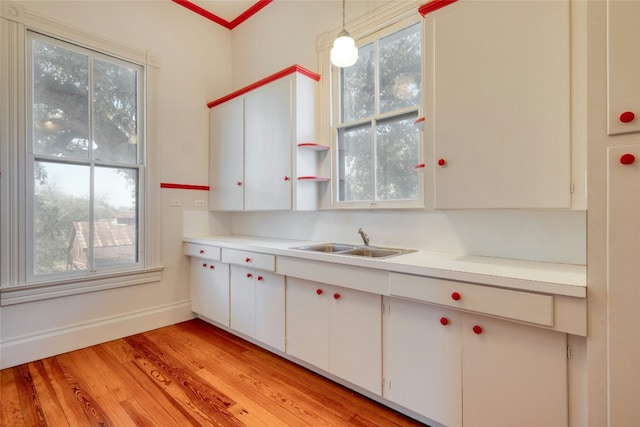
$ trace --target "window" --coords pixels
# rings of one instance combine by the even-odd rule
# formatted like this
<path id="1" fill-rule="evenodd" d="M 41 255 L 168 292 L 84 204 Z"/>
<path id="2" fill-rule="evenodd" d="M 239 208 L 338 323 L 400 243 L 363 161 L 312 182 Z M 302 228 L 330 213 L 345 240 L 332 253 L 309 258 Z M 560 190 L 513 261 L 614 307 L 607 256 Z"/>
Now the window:
<path id="1" fill-rule="evenodd" d="M 152 214 L 160 199 L 160 186 L 157 174 L 158 154 L 156 147 L 157 112 L 155 108 L 159 58 L 151 52 L 132 48 L 45 18 L 17 4 L 10 4 L 0 12 L 0 62 L 3 66 L 0 75 L 0 172 L 0 296 L 2 306 L 88 292 L 161 281 L 162 276 L 159 216 Z"/>
<path id="2" fill-rule="evenodd" d="M 337 152 L 335 160 L 337 206 L 343 205 L 356 207 L 363 206 L 411 207 L 422 205 L 422 176 L 414 167 L 420 163 L 422 152 L 421 139 L 414 123 L 418 117 L 422 102 L 422 39 L 421 22 L 414 22 L 410 24 L 398 24 L 376 33 L 360 41 L 358 62 L 353 67 L 337 69 L 333 84 L 333 121 Z"/>
<path id="3" fill-rule="evenodd" d="M 33 208 L 27 210 L 27 225 L 28 247 L 32 252 L 27 264 L 28 277 L 69 274 L 79 271 L 94 271 L 118 267 L 138 265 L 140 258 L 140 243 L 141 219 L 138 202 L 143 194 L 140 177 L 144 176 L 143 150 L 144 142 L 143 124 L 144 111 L 140 96 L 143 92 L 143 67 L 35 33 L 28 32 L 28 111 L 27 156 L 28 202 Z"/>

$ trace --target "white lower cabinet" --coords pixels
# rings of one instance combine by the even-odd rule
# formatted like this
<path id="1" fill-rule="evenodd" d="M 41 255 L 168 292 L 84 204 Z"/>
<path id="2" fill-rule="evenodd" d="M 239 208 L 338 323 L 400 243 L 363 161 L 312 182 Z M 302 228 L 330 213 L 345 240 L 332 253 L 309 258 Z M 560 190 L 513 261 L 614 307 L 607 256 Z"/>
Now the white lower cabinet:
<path id="1" fill-rule="evenodd" d="M 369 391 L 381 395 L 382 363 L 382 329 L 381 296 L 379 295 L 302 279 L 287 277 L 286 307 L 287 353 Z"/>
<path id="2" fill-rule="evenodd" d="M 191 258 L 191 289 L 192 311 L 200 315 L 225 326 L 229 326 L 229 266 L 226 264 L 198 258 Z"/>
<path id="3" fill-rule="evenodd" d="M 568 425 L 567 348 L 566 334 L 525 325 L 456 311 L 427 304 L 390 297 L 388 314 L 385 318 L 385 362 L 384 366 L 385 386 L 383 397 L 447 426 L 497 427 L 504 426 L 564 426 Z"/>
<path id="4" fill-rule="evenodd" d="M 230 265 L 230 328 L 251 337 L 281 351 L 285 350 L 285 284 L 284 277 L 277 274 L 236 265 Z"/>

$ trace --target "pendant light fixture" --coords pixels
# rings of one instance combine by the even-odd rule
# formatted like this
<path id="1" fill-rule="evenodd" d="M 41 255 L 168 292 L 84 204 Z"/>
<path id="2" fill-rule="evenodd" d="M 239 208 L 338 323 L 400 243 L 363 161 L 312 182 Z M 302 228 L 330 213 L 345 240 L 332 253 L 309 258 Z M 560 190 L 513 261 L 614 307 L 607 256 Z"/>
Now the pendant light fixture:
<path id="1" fill-rule="evenodd" d="M 342 30 L 336 39 L 330 52 L 331 63 L 337 67 L 349 67 L 355 64 L 358 58 L 358 50 L 353 39 L 345 29 L 345 4 L 346 0 L 343 0 L 342 5 Z"/>

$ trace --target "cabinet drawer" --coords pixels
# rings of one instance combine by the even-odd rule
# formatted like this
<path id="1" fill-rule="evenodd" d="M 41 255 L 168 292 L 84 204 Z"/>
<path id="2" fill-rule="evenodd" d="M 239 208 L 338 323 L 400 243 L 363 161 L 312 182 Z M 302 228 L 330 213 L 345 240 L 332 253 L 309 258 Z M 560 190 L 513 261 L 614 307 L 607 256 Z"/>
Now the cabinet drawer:
<path id="1" fill-rule="evenodd" d="M 275 271 L 275 256 L 271 255 L 245 251 L 223 248 L 222 251 L 222 261 L 227 263 L 240 265 L 268 271 Z"/>
<path id="2" fill-rule="evenodd" d="M 554 326 L 554 301 L 553 296 L 516 291 L 448 280 L 394 273 L 390 273 L 390 295 L 441 305 L 464 310 L 548 326 Z"/>
<path id="3" fill-rule="evenodd" d="M 219 261 L 221 258 L 221 251 L 219 247 L 212 246 L 200 244 L 190 243 L 184 243 L 184 251 L 185 255 L 195 257 Z"/>

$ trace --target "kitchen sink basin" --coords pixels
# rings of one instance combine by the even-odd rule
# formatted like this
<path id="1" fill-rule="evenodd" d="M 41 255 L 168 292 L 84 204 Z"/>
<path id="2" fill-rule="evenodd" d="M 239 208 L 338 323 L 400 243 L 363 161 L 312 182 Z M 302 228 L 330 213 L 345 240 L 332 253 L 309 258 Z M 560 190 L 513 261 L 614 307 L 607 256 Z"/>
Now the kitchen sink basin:
<path id="1" fill-rule="evenodd" d="M 372 258 L 384 258 L 415 252 L 414 250 L 394 248 L 387 248 L 368 246 L 363 246 L 334 243 L 325 243 L 321 244 L 293 247 L 291 249 L 303 250 L 305 251 L 330 253 L 338 255 L 342 255 Z"/>

